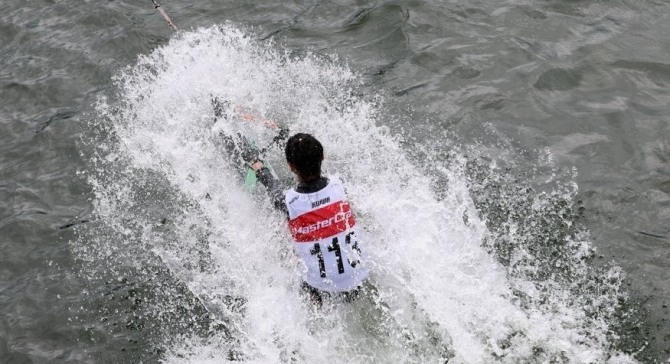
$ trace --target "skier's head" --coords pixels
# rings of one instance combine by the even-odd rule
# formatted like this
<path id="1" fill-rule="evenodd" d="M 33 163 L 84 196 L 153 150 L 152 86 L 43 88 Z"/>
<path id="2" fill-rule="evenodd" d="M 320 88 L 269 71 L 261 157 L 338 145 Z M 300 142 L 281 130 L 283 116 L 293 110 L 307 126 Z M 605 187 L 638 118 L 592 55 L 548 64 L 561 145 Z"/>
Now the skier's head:
<path id="1" fill-rule="evenodd" d="M 321 164 L 324 157 L 323 148 L 320 142 L 310 134 L 303 133 L 299 133 L 292 136 L 288 139 L 285 151 L 287 161 L 291 170 L 298 176 L 301 181 L 306 182 L 319 178 L 321 175 Z"/>

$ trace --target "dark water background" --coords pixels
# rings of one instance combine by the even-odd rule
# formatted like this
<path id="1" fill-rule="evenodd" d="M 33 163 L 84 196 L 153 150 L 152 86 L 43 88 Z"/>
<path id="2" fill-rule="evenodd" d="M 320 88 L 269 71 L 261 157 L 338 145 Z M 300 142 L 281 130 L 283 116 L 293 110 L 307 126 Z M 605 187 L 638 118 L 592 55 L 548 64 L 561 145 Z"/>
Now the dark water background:
<path id="1" fill-rule="evenodd" d="M 290 50 L 310 50 L 337 55 L 364 78 L 363 92 L 386 94 L 398 112 L 413 108 L 412 123 L 390 124 L 391 130 L 431 150 L 449 149 L 444 140 L 454 140 L 484 161 L 499 160 L 501 183 L 517 183 L 541 189 L 552 172 L 575 181 L 580 190 L 575 200 L 598 256 L 593 265 L 620 266 L 628 276 L 622 288 L 630 294 L 615 346 L 647 363 L 670 361 L 670 116 L 670 3 L 647 1 L 563 1 L 467 2 L 413 1 L 255 2 L 171 1 L 163 5 L 182 30 L 230 21 L 248 28 L 256 38 L 273 40 Z M 109 302 L 112 295 L 131 301 L 136 292 L 108 276 L 93 281 L 78 273 L 83 267 L 68 245 L 76 238 L 73 228 L 91 218 L 91 189 L 77 173 L 89 169 L 88 157 L 80 147 L 97 96 L 114 93 L 111 78 L 139 57 L 166 43 L 173 34 L 149 2 L 2 1 L 0 5 L 0 293 L 0 362 L 108 362 L 155 361 L 162 356 L 132 320 L 119 320 L 121 328 L 106 326 L 101 313 L 129 308 Z M 480 209 L 495 209 L 482 200 Z M 548 160 L 556 169 L 543 168 Z"/>

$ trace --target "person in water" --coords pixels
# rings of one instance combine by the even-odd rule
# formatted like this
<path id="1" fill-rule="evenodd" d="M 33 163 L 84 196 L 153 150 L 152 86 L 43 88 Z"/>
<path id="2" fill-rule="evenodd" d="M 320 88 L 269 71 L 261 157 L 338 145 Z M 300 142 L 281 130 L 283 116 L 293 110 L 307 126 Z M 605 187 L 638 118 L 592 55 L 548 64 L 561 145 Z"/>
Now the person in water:
<path id="1" fill-rule="evenodd" d="M 302 274 L 304 291 L 308 293 L 311 300 L 320 306 L 325 298 L 334 298 L 341 297 L 348 302 L 357 296 L 368 276 L 368 272 L 363 257 L 364 247 L 357 234 L 356 220 L 341 180 L 334 176 L 326 177 L 322 175 L 321 167 L 324 157 L 323 146 L 314 136 L 299 132 L 288 139 L 285 149 L 285 157 L 290 170 L 297 176 L 297 186 L 285 192 L 272 171 L 260 160 L 259 151 L 248 143 L 240 134 L 235 138 L 222 134 L 225 147 L 233 157 L 255 171 L 257 179 L 265 186 L 274 207 L 287 215 L 289 228 L 292 238 L 295 251 L 303 264 Z M 228 119 L 226 111 L 231 109 L 230 102 L 222 101 L 215 97 L 212 101 L 215 115 L 215 123 L 219 118 Z M 249 114 L 251 120 L 259 120 L 267 122 L 267 119 Z M 289 131 L 282 129 L 277 140 L 283 139 Z M 239 114 L 239 110 L 234 110 L 235 115 Z"/>
<path id="2" fill-rule="evenodd" d="M 357 233 L 356 220 L 350 204 L 342 181 L 334 176 L 322 176 L 321 166 L 324 156 L 322 144 L 312 135 L 299 132 L 288 139 L 285 150 L 286 160 L 290 169 L 297 178 L 297 185 L 284 193 L 281 189 L 279 183 L 272 173 L 257 157 L 245 158 L 261 183 L 265 185 L 275 207 L 286 213 L 295 251 L 303 264 L 302 274 L 303 288 L 314 302 L 321 306 L 324 297 L 333 298 L 341 295 L 346 302 L 355 298 L 369 273 L 363 260 L 363 245 Z"/>

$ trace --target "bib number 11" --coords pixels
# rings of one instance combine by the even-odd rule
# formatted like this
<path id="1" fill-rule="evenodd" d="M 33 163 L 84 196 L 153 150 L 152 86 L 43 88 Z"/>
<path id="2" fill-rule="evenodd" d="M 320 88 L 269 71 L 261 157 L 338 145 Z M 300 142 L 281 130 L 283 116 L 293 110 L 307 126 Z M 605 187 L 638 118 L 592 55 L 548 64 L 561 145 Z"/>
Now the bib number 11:
<path id="1" fill-rule="evenodd" d="M 338 267 L 338 273 L 343 274 L 345 270 L 339 242 L 337 237 L 334 237 L 332 242 L 327 248 L 328 252 L 335 252 L 336 260 Z M 313 247 L 310 251 L 311 255 L 315 255 L 317 258 L 319 263 L 320 275 L 322 278 L 326 278 L 326 273 L 324 257 L 319 243 L 315 243 Z M 355 232 L 351 232 L 345 236 L 345 245 L 351 245 L 351 237 Z M 353 261 L 347 259 L 350 266 L 354 268 L 361 262 L 357 259 Z M 356 251 L 360 256 L 361 252 L 358 246 L 358 242 L 354 242 L 351 249 Z"/>

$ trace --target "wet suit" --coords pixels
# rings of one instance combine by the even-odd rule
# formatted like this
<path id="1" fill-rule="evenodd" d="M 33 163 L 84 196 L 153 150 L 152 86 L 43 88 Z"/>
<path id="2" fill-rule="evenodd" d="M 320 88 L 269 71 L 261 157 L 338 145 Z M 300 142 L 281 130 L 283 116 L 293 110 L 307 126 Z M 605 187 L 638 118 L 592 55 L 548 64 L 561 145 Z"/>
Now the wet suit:
<path id="1" fill-rule="evenodd" d="M 256 173 L 258 180 L 265 185 L 274 206 L 287 214 L 289 227 L 294 243 L 295 252 L 304 264 L 302 288 L 319 307 L 325 298 L 341 297 L 345 301 L 350 301 L 356 297 L 368 274 L 362 259 L 361 244 L 356 233 L 355 219 L 341 181 L 336 177 L 329 178 L 323 177 L 301 183 L 284 194 L 273 174 L 266 168 L 261 168 Z"/>

